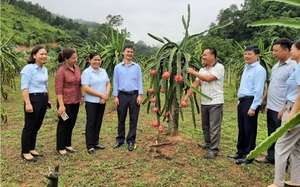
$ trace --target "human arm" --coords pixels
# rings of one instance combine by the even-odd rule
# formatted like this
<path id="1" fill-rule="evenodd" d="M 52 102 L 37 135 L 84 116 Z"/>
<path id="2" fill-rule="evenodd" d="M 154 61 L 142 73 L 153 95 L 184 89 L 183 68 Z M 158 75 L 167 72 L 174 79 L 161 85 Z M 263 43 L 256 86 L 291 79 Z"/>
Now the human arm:
<path id="1" fill-rule="evenodd" d="M 300 108 L 300 86 L 298 86 L 298 94 L 297 96 L 294 104 L 291 111 L 286 120 L 287 121 L 292 118 L 295 114 L 299 112 Z"/>
<path id="2" fill-rule="evenodd" d="M 25 104 L 25 111 L 29 113 L 32 113 L 33 112 L 33 108 L 29 97 L 29 91 L 27 88 L 22 90 L 22 94 Z"/>
<path id="3" fill-rule="evenodd" d="M 192 68 L 188 68 L 187 67 L 186 72 L 195 76 L 201 80 L 203 81 L 210 82 L 218 79 L 217 78 L 216 76 L 212 74 L 208 75 L 202 74 L 196 71 Z"/>
<path id="4" fill-rule="evenodd" d="M 66 110 L 65 105 L 64 107 L 63 97 L 63 93 L 64 79 L 64 75 L 62 67 L 61 69 L 60 67 L 57 71 L 55 78 L 55 90 L 57 98 L 57 103 L 58 101 L 59 107 L 57 113 L 59 116 L 65 112 Z"/>
<path id="5" fill-rule="evenodd" d="M 138 92 L 137 103 L 139 106 L 142 102 L 143 87 L 142 82 L 142 72 L 140 66 L 137 67 L 139 67 L 138 70 L 139 68 L 138 73 L 138 80 L 137 78 Z"/>
<path id="6" fill-rule="evenodd" d="M 192 84 L 187 92 L 187 94 L 183 97 L 182 101 L 187 102 L 188 99 L 194 92 L 193 88 L 198 88 L 200 84 L 200 80 L 195 80 Z"/>

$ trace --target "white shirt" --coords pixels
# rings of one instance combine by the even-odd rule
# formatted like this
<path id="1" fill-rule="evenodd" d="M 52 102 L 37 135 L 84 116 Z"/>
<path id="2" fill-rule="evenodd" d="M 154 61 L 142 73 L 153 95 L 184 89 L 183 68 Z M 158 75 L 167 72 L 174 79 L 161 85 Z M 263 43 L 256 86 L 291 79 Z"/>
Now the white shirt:
<path id="1" fill-rule="evenodd" d="M 225 73 L 224 66 L 221 64 L 217 62 L 216 63 L 213 67 L 208 70 L 207 71 L 206 67 L 200 69 L 199 72 L 200 74 L 209 75 L 211 74 L 215 76 L 217 79 L 213 81 L 209 82 L 204 81 L 200 80 L 201 86 L 201 92 L 206 95 L 213 99 L 211 100 L 210 100 L 204 97 L 201 97 L 201 104 L 204 105 L 222 104 L 224 103 L 223 86 L 224 77 Z M 199 80 L 199 78 L 196 78 L 196 80 Z"/>

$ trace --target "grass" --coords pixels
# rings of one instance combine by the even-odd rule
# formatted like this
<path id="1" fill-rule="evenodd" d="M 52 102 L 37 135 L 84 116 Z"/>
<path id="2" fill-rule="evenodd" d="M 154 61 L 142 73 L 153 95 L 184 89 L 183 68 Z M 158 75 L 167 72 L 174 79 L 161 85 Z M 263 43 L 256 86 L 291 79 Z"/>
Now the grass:
<path id="1" fill-rule="evenodd" d="M 197 143 L 204 141 L 200 122 L 201 118 L 200 114 L 195 117 L 198 123 L 196 129 L 191 122 L 191 113 L 189 107 L 184 109 L 185 120 L 180 122 L 180 136 L 170 137 L 160 133 L 149 124 L 155 118 L 153 114 L 146 114 L 146 106 L 141 106 L 137 135 L 136 150 L 130 153 L 124 145 L 118 149 L 112 149 L 117 133 L 117 114 L 111 97 L 107 105 L 100 136 L 102 144 L 106 146 L 105 150 L 97 151 L 96 155 L 88 155 L 85 145 L 85 138 L 82 132 L 85 127 L 85 111 L 84 106 L 80 107 L 77 123 L 73 132 L 73 147 L 80 151 L 67 158 L 60 157 L 55 150 L 57 117 L 55 115 L 55 107 L 47 111 L 43 124 L 38 134 L 36 150 L 46 155 L 35 163 L 28 163 L 20 158 L 21 149 L 20 144 L 21 132 L 24 124 L 23 115 L 23 103 L 20 90 L 10 90 L 8 100 L 1 103 L 8 116 L 8 124 L 1 124 L 1 186 L 5 187 L 18 186 L 45 186 L 49 182 L 44 176 L 48 171 L 48 167 L 53 169 L 56 164 L 60 164 L 59 186 L 105 186 L 109 187 L 130 186 L 136 187 L 151 186 L 189 186 L 217 187 L 256 186 L 267 186 L 273 182 L 273 175 L 269 172 L 275 166 L 268 164 L 260 164 L 256 163 L 240 166 L 226 156 L 236 152 L 237 130 L 237 122 L 236 109 L 237 99 L 233 97 L 236 88 L 225 86 L 225 94 L 224 115 L 222 127 L 222 133 L 219 156 L 211 161 L 203 158 L 207 151 L 198 148 Z M 257 140 L 257 144 L 267 137 L 266 114 L 260 114 Z M 51 88 L 51 98 L 53 107 L 55 103 L 54 90 Z M 53 78 L 50 79 L 50 88 L 54 87 Z M 161 146 L 156 146 L 156 142 L 166 144 Z M 147 82 L 144 89 L 147 90 Z"/>

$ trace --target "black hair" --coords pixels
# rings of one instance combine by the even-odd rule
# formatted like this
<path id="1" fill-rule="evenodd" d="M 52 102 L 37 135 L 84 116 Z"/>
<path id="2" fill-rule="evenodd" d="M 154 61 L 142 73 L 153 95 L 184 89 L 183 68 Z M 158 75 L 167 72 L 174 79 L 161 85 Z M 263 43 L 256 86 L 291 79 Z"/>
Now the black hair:
<path id="1" fill-rule="evenodd" d="M 123 49 L 123 52 L 128 48 L 132 49 L 134 52 L 134 48 L 133 45 L 125 45 Z"/>
<path id="2" fill-rule="evenodd" d="M 58 59 L 57 57 L 59 63 L 61 63 L 65 61 L 65 59 L 69 59 L 74 53 L 76 53 L 75 49 L 71 48 L 67 48 L 62 51 L 64 52 L 60 52 L 58 55 Z"/>
<path id="3" fill-rule="evenodd" d="M 32 50 L 30 56 L 28 58 L 27 62 L 28 64 L 32 64 L 36 63 L 36 62 L 35 58 L 32 58 L 34 57 L 32 56 L 37 54 L 39 50 L 44 49 L 46 49 L 42 46 L 38 45 L 39 46 L 35 46 Z"/>
<path id="4" fill-rule="evenodd" d="M 245 50 L 246 51 L 253 51 L 256 55 L 260 54 L 260 50 L 258 46 L 256 45 L 249 45 L 251 46 L 247 46 Z"/>
<path id="5" fill-rule="evenodd" d="M 279 44 L 282 49 L 288 49 L 290 52 L 290 49 L 292 44 L 290 39 L 286 38 L 281 38 L 277 40 L 273 43 L 273 46 Z"/>
<path id="6" fill-rule="evenodd" d="M 99 56 L 101 55 L 97 52 L 92 52 L 91 54 L 90 52 L 89 58 L 90 60 L 94 58 L 94 57 L 99 55 Z"/>
<path id="7" fill-rule="evenodd" d="M 300 49 L 300 39 L 295 41 L 294 40 L 293 45 L 295 45 L 295 46 L 299 51 Z"/>
<path id="8" fill-rule="evenodd" d="M 217 57 L 217 50 L 214 48 L 210 47 L 206 48 L 210 51 L 210 53 L 214 55 L 216 59 Z"/>

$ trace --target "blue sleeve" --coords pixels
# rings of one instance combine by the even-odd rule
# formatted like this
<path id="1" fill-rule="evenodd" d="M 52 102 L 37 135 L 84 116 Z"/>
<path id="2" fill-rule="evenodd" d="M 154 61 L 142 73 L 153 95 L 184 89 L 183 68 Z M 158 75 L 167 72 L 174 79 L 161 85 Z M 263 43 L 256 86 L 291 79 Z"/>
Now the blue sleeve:
<path id="1" fill-rule="evenodd" d="M 250 107 L 252 110 L 256 110 L 258 106 L 260 106 L 262 102 L 262 98 L 264 90 L 264 86 L 266 78 L 266 72 L 264 68 L 262 68 L 257 72 L 255 76 L 254 87 L 254 99 Z"/>
<path id="2" fill-rule="evenodd" d="M 117 96 L 118 94 L 118 85 L 119 87 L 118 82 L 118 65 L 114 68 L 113 83 L 113 96 Z"/>
<path id="3" fill-rule="evenodd" d="M 21 89 L 22 91 L 27 88 L 28 90 L 30 82 L 32 78 L 32 72 L 30 66 L 26 65 L 21 71 L 20 74 L 21 72 Z"/>
<path id="4" fill-rule="evenodd" d="M 90 78 L 89 74 L 87 70 L 84 70 L 81 76 L 81 85 L 89 85 L 90 83 L 89 78 L 90 80 Z"/>
<path id="5" fill-rule="evenodd" d="M 140 66 L 138 66 L 138 81 L 137 79 L 138 83 L 137 81 L 138 87 L 138 93 L 139 95 L 143 94 L 143 90 L 142 79 L 142 72 Z"/>

